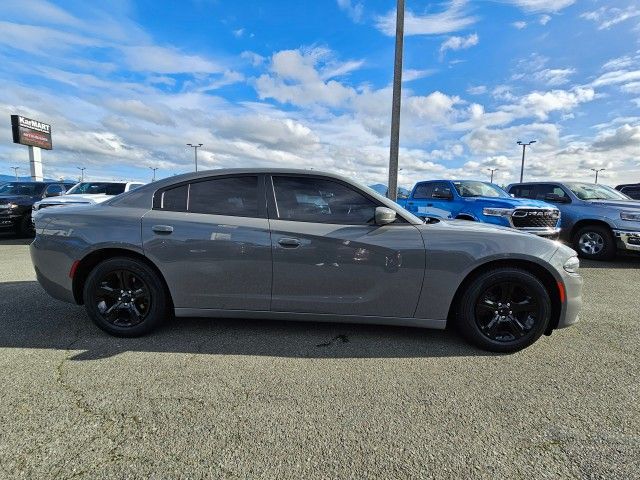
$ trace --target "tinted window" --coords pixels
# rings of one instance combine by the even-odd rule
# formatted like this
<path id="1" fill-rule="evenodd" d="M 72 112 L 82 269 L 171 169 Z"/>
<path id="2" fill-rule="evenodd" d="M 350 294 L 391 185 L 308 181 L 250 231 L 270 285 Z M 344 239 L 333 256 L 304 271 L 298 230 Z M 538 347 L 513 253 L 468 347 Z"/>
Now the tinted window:
<path id="1" fill-rule="evenodd" d="M 452 196 L 450 184 L 445 182 L 437 182 L 432 184 L 432 191 L 430 196 L 433 198 L 443 198 L 443 196 Z"/>
<path id="2" fill-rule="evenodd" d="M 165 210 L 176 211 L 187 211 L 187 205 L 188 185 L 186 184 L 165 191 L 162 195 L 160 207 Z"/>
<path id="3" fill-rule="evenodd" d="M 55 184 L 53 185 L 49 185 L 46 190 L 45 194 L 49 195 L 57 193 L 61 193 L 65 190 L 64 189 L 61 185 Z"/>
<path id="4" fill-rule="evenodd" d="M 417 185 L 415 189 L 413 199 L 425 199 L 430 198 L 433 190 L 433 184 L 429 183 L 424 183 Z"/>
<path id="5" fill-rule="evenodd" d="M 516 197 L 523 198 L 536 199 L 536 185 L 522 185 L 520 186 L 515 186 L 510 189 L 510 193 Z"/>
<path id="6" fill-rule="evenodd" d="M 42 194 L 46 184 L 39 183 L 27 182 L 11 182 L 0 186 L 0 194 L 7 195 L 22 195 L 31 196 L 38 195 Z"/>
<path id="7" fill-rule="evenodd" d="M 67 194 L 98 194 L 117 195 L 123 193 L 126 185 L 125 183 L 107 182 L 82 182 L 74 186 Z"/>
<path id="8" fill-rule="evenodd" d="M 621 192 L 630 197 L 634 199 L 640 199 L 640 187 L 634 187 L 636 186 L 632 187 L 625 187 L 621 189 Z"/>
<path id="9" fill-rule="evenodd" d="M 190 187 L 188 211 L 196 213 L 236 216 L 258 217 L 258 176 L 241 176 L 243 177 L 222 178 L 192 183 Z"/>
<path id="10" fill-rule="evenodd" d="M 363 195 L 348 187 L 333 181 L 308 177 L 274 177 L 273 180 L 279 219 L 323 223 L 350 224 L 367 224 L 374 222 L 377 204 Z"/>
<path id="11" fill-rule="evenodd" d="M 490 183 L 475 181 L 455 181 L 453 183 L 459 195 L 463 197 L 507 197 L 508 195 L 501 189 L 495 185 Z"/>

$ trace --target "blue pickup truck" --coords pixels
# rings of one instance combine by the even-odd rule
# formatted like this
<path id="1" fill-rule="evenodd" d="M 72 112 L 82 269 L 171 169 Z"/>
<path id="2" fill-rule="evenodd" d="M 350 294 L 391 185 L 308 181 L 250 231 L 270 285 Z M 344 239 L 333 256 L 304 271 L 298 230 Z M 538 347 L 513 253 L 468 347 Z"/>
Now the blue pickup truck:
<path id="1" fill-rule="evenodd" d="M 532 233 L 550 238 L 557 238 L 559 232 L 560 210 L 556 207 L 542 201 L 513 198 L 502 189 L 491 183 L 469 180 L 434 180 L 420 182 L 415 185 L 408 198 L 398 200 L 399 204 L 417 216 L 476 221 L 498 225 Z"/>
<path id="2" fill-rule="evenodd" d="M 640 201 L 634 200 L 623 193 L 605 185 L 581 182 L 530 182 L 509 185 L 507 191 L 517 197 L 528 199 L 540 199 L 555 205 L 561 210 L 561 239 L 570 243 L 581 257 L 596 260 L 611 260 L 619 250 L 640 252 Z"/>

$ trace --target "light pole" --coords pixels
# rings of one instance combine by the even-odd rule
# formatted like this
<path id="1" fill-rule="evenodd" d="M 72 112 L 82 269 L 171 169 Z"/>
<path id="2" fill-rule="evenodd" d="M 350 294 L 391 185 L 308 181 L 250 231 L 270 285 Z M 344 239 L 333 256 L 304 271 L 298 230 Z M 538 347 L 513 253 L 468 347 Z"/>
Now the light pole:
<path id="1" fill-rule="evenodd" d="M 396 30 L 394 71 L 392 105 L 389 171 L 388 190 L 387 194 L 388 198 L 394 201 L 397 199 L 398 163 L 401 102 L 402 72 L 404 31 L 404 22 L 405 0 L 397 0 Z"/>
<path id="2" fill-rule="evenodd" d="M 20 167 L 10 167 L 15 170 L 14 171 L 14 172 L 16 180 L 17 181 L 19 180 L 18 173 L 18 169 L 19 171 Z"/>
<path id="3" fill-rule="evenodd" d="M 187 146 L 194 148 L 195 158 L 195 170 L 197 173 L 198 169 L 198 155 L 197 153 L 199 148 L 203 146 L 203 144 L 195 144 L 188 143 Z"/>
<path id="4" fill-rule="evenodd" d="M 153 183 L 156 179 L 156 171 L 157 171 L 159 167 L 147 167 L 153 171 L 153 176 L 152 181 Z"/>
<path id="5" fill-rule="evenodd" d="M 487 170 L 491 172 L 491 178 L 490 183 L 493 183 L 494 173 L 496 171 L 500 169 L 494 168 L 487 168 Z"/>
<path id="6" fill-rule="evenodd" d="M 524 165 L 525 161 L 525 157 L 526 147 L 536 143 L 536 140 L 532 140 L 531 142 L 525 143 L 518 141 L 517 144 L 522 146 L 522 161 L 521 165 L 520 182 L 521 184 L 523 181 Z"/>
<path id="7" fill-rule="evenodd" d="M 590 170 L 595 172 L 595 182 L 597 185 L 598 181 L 598 175 L 600 171 L 603 171 L 607 169 L 603 168 L 597 169 L 591 168 Z"/>
<path id="8" fill-rule="evenodd" d="M 86 169 L 86 167 L 75 167 L 81 171 L 81 177 L 80 181 L 83 182 L 84 180 L 84 172 Z"/>

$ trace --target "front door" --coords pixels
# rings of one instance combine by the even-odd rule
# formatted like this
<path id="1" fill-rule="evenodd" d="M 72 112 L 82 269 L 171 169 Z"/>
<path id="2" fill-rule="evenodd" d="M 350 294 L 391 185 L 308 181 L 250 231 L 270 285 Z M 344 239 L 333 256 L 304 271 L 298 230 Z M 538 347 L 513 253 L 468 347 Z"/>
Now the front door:
<path id="1" fill-rule="evenodd" d="M 173 295 L 174 307 L 179 308 L 255 310 L 268 311 L 270 306 L 272 265 L 270 233 L 266 212 L 263 176 L 243 175 L 239 176 L 215 177 L 183 184 L 156 193 L 153 210 L 144 215 L 142 222 L 143 244 L 145 253 L 160 269 Z"/>
<path id="2" fill-rule="evenodd" d="M 272 204 L 270 209 L 273 259 L 273 282 L 272 311 L 413 318 L 422 285 L 425 266 L 425 251 L 422 237 L 416 227 L 399 218 L 397 223 L 381 226 L 374 225 L 375 208 L 381 205 L 372 197 L 336 180 L 314 177 L 310 175 L 282 176 L 275 175 L 266 185 Z"/>

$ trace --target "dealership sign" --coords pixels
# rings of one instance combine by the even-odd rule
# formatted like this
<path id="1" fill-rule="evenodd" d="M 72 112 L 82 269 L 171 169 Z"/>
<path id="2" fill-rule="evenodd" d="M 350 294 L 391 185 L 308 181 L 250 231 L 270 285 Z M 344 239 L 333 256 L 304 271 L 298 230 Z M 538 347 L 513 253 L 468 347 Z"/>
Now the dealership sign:
<path id="1" fill-rule="evenodd" d="M 12 130 L 13 136 L 13 142 L 24 145 L 38 147 L 48 150 L 52 149 L 51 125 L 44 123 L 18 115 L 11 115 Z"/>

